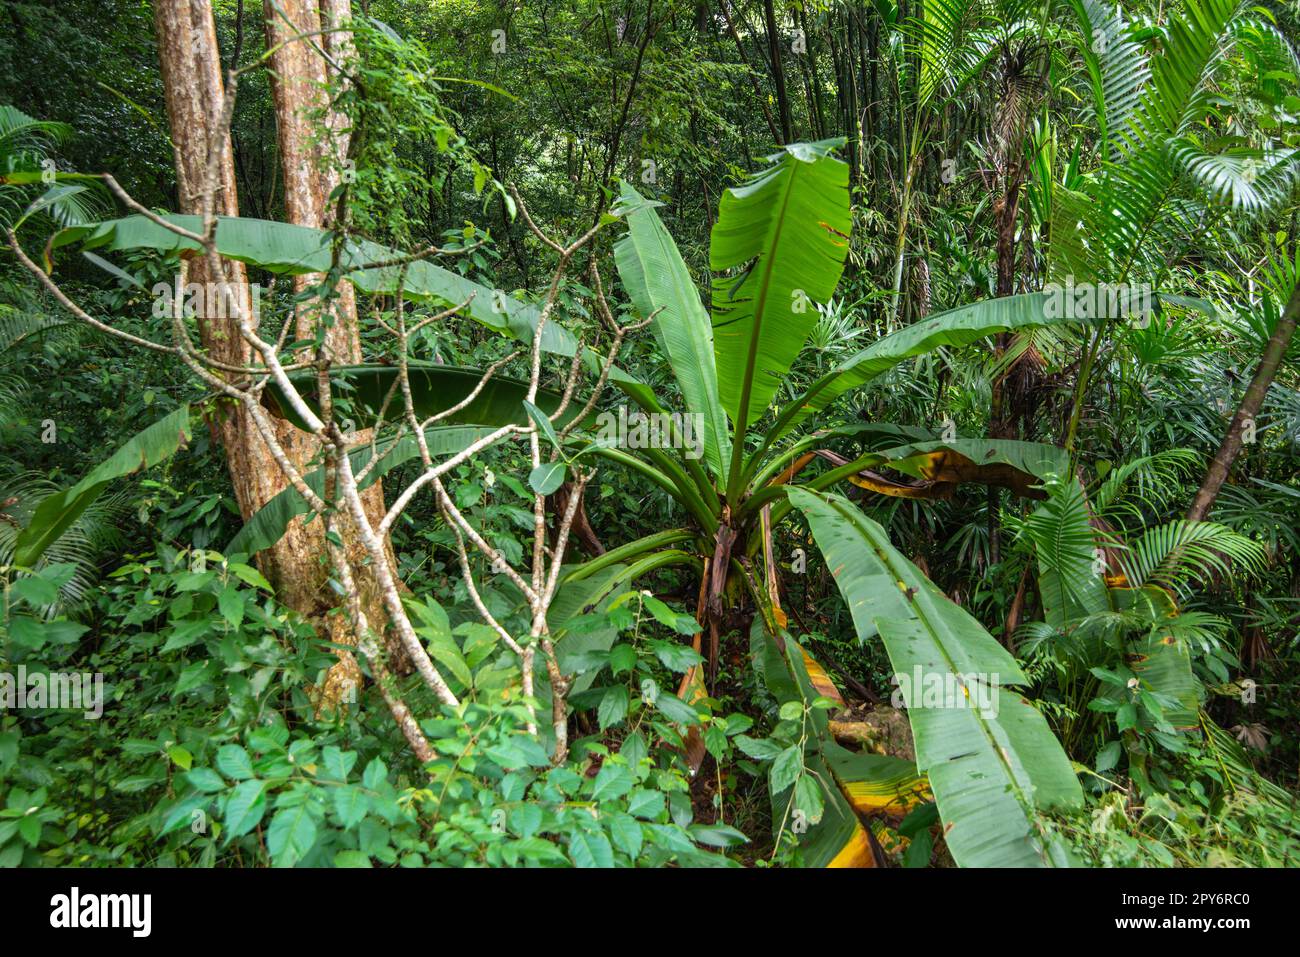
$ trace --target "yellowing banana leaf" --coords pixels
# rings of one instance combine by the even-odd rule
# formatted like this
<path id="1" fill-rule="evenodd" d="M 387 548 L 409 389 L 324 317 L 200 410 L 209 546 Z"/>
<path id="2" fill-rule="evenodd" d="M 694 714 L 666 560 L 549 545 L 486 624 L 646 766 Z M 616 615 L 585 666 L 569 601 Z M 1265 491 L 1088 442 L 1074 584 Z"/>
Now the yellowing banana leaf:
<path id="1" fill-rule="evenodd" d="M 774 828 L 783 828 L 797 838 L 805 867 L 874 867 L 881 863 L 863 821 L 877 815 L 900 818 L 916 805 L 930 799 L 926 783 L 912 762 L 892 756 L 853 752 L 836 743 L 830 731 L 826 709 L 811 706 L 819 696 L 843 704 L 842 695 L 821 666 L 787 632 L 772 633 L 759 618 L 751 630 L 751 654 L 756 670 L 777 702 L 799 701 L 806 707 L 811 731 L 804 745 L 804 774 L 811 776 L 822 794 L 823 808 L 820 820 L 798 805 L 797 786 L 772 795 Z"/>
<path id="2" fill-rule="evenodd" d="M 1046 498 L 1046 493 L 1039 488 L 1046 476 L 1063 474 L 1068 468 L 1068 456 L 1063 449 L 1039 443 L 991 439 L 956 439 L 949 441 L 921 442 L 873 453 L 873 462 L 919 479 L 917 483 L 901 482 L 865 468 L 846 477 L 852 484 L 887 496 L 924 499 L 951 498 L 959 484 L 974 483 L 1007 488 L 1019 496 L 1040 499 Z M 849 464 L 845 456 L 819 449 L 816 454 L 838 466 Z"/>

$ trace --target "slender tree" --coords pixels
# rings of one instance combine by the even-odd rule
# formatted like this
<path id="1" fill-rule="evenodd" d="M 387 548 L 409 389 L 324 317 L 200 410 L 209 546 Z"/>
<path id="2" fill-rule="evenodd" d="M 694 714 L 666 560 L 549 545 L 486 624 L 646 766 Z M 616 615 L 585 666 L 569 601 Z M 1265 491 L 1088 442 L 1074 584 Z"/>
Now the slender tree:
<path id="1" fill-rule="evenodd" d="M 1241 450 L 1246 426 L 1256 418 L 1279 367 L 1287 351 L 1300 317 L 1300 282 L 1292 294 L 1267 343 L 1259 363 L 1219 448 L 1208 467 L 1206 474 L 1187 514 L 1188 521 L 1201 521 L 1206 519 Z"/>

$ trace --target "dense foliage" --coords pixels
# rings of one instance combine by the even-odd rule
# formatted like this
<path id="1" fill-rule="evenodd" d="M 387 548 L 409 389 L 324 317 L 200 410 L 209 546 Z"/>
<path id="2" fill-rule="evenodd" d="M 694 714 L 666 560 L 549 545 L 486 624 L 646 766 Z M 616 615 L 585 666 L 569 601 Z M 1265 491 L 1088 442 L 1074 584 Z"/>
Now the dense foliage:
<path id="1" fill-rule="evenodd" d="M 0 24 L 0 417 L 0 866 L 1287 866 L 1300 862 L 1300 240 L 1300 15 L 1293 4 L 1138 0 L 638 0 L 523 3 L 286 0 L 280 17 L 243 0 L 9 0 Z M 227 314 L 202 293 L 220 274 L 253 297 Z M 74 708 L 54 695 L 73 675 L 86 689 Z M 187 82 L 204 105 L 185 115 Z"/>

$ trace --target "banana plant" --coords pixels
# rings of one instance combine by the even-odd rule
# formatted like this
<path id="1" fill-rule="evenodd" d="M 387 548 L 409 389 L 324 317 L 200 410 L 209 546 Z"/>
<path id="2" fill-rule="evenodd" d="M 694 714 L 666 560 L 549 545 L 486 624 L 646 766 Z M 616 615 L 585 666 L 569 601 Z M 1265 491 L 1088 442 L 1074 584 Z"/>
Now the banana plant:
<path id="1" fill-rule="evenodd" d="M 661 467 L 665 451 L 641 461 L 692 517 L 695 553 L 676 540 L 673 548 L 704 569 L 705 621 L 715 648 L 719 633 L 757 608 L 770 635 L 781 636 L 786 621 L 778 596 L 770 532 L 797 506 L 807 515 L 824 553 L 829 539 L 849 535 L 826 555 L 835 574 L 889 550 L 888 590 L 856 591 L 839 581 L 857 621 L 863 604 L 923 592 L 931 597 L 925 615 L 911 614 L 910 630 L 945 632 L 925 665 L 947 675 L 960 663 L 974 673 L 1001 673 L 1010 685 L 1023 678 L 1015 664 L 974 619 L 938 595 L 929 580 L 892 549 L 877 526 L 875 538 L 862 537 L 867 520 L 841 498 L 822 498 L 823 491 L 845 480 L 881 494 L 917 498 L 947 497 L 962 482 L 994 483 L 1037 498 L 1039 481 L 1069 469 L 1060 448 L 1023 442 L 921 437 L 885 423 L 808 431 L 806 421 L 839 397 L 911 358 L 945 347 L 960 347 L 997 333 L 1051 324 L 1042 293 L 989 300 L 941 313 L 874 342 L 820 378 L 792 402 L 773 408 L 777 387 L 802 349 L 817 319 L 812 303 L 829 300 L 838 285 L 848 247 L 848 168 L 832 155 L 837 141 L 788 146 L 747 182 L 724 193 L 710 243 L 712 308 L 703 307 L 687 267 L 654 207 L 625 182 L 615 212 L 628 226 L 614 253 L 624 287 L 641 314 L 655 317 L 651 325 L 679 383 L 686 407 L 703 425 L 702 465 L 679 454 L 672 470 Z M 1069 857 L 1039 833 L 1034 815 L 1043 808 L 1078 802 L 1078 787 L 1062 750 L 1040 715 L 1016 696 L 1000 690 L 1005 723 L 970 724 L 917 702 L 908 713 L 922 750 L 918 764 L 928 775 L 957 860 L 964 864 L 1061 864 Z M 836 774 L 840 747 L 818 735 L 809 762 L 825 785 L 833 780 L 851 808 L 851 793 L 881 782 L 879 769 Z M 819 863 L 852 860 L 863 838 L 833 801 L 826 812 L 842 845 L 820 852 Z M 858 638 L 883 637 L 898 670 L 918 662 L 906 656 L 903 624 L 875 626 L 862 619 Z M 655 536 L 578 567 L 570 576 L 662 549 Z M 785 667 L 794 677 L 814 663 L 783 638 Z M 866 445 L 846 455 L 831 448 L 846 438 Z M 987 830 L 975 821 L 993 808 L 998 825 Z M 804 470 L 817 460 L 830 465 L 810 478 Z M 820 826 L 805 833 L 814 844 L 822 840 Z M 619 448 L 610 458 L 631 457 Z M 666 411 L 656 401 L 647 411 Z"/>
<path id="2" fill-rule="evenodd" d="M 1032 443 L 949 438 L 882 422 L 810 430 L 809 421 L 844 395 L 916 356 L 975 343 L 987 336 L 1069 321 L 1051 316 L 1042 292 L 978 302 L 940 313 L 875 341 L 817 379 L 792 401 L 774 407 L 781 383 L 817 323 L 817 305 L 833 297 L 844 267 L 851 223 L 847 166 L 833 155 L 842 139 L 788 145 L 747 181 L 725 192 L 710 242 L 711 302 L 703 305 L 697 285 L 651 201 L 624 182 L 614 215 L 627 225 L 614 256 L 625 291 L 650 325 L 681 389 L 685 413 L 700 423 L 698 445 L 685 441 L 680 422 L 651 390 L 620 369 L 610 379 L 644 413 L 668 415 L 665 447 L 631 448 L 579 429 L 569 436 L 582 450 L 627 467 L 670 495 L 683 508 L 684 525 L 624 544 L 565 573 L 566 587 L 615 573 L 619 582 L 673 564 L 698 573 L 713 661 L 722 635 L 762 610 L 773 634 L 784 630 L 771 533 L 798 505 L 807 514 L 818 493 L 846 481 L 882 495 L 944 499 L 962 482 L 994 484 L 1037 499 L 1043 477 L 1068 471 L 1060 448 Z M 918 702 L 908 715 L 926 748 L 924 760 L 945 826 L 959 835 L 952 847 L 958 863 L 1067 863 L 1063 855 L 1042 840 L 1034 824 L 1037 810 L 1072 798 L 1061 748 L 1033 709 L 1010 696 L 1005 734 L 954 725 L 958 737 L 945 743 L 951 727 Z M 340 249 L 328 233 L 255 220 L 220 220 L 215 237 L 220 254 L 283 273 L 334 272 L 364 292 L 391 292 L 400 280 L 407 298 L 443 305 L 466 302 L 469 317 L 509 336 L 531 341 L 538 310 L 429 263 L 412 263 L 402 272 L 390 266 L 394 251 L 350 239 Z M 863 793 L 877 795 L 908 784 L 895 768 L 865 767 L 813 736 L 811 758 L 833 772 L 817 779 L 842 794 L 839 834 L 847 843 L 821 862 L 856 861 L 864 838 L 862 829 L 850 827 Z M 1017 677 L 1014 662 L 989 654 L 990 637 L 972 617 L 934 597 L 932 613 L 908 627 L 945 627 L 942 647 L 978 669 Z M 63 231 L 53 242 L 109 250 L 145 247 L 182 253 L 194 244 L 141 216 Z M 341 383 L 356 383 L 357 410 L 374 412 L 398 373 L 389 366 L 331 369 Z M 263 545 L 293 513 L 295 491 L 254 517 L 241 546 Z M 503 381 L 500 391 L 444 427 L 494 426 L 521 413 L 498 402 L 512 387 Z M 448 377 L 462 370 L 430 371 L 411 377 L 424 402 L 447 402 Z M 892 552 L 893 589 L 932 590 L 921 572 Z M 543 349 L 572 357 L 578 343 L 560 324 L 547 323 Z M 1002 821 L 987 840 L 979 838 L 977 819 L 992 802 Z M 964 789 L 996 767 L 999 785 L 978 788 L 979 800 L 963 798 Z M 703 693 L 703 672 L 695 668 L 682 687 L 688 700 Z M 385 468 L 414 452 L 409 443 L 383 448 Z M 958 740 L 978 756 L 962 768 L 951 768 Z M 835 526 L 852 520 L 839 506 L 816 521 Z M 861 641 L 891 634 L 888 627 L 860 625 Z M 861 549 L 888 548 L 882 534 Z"/>

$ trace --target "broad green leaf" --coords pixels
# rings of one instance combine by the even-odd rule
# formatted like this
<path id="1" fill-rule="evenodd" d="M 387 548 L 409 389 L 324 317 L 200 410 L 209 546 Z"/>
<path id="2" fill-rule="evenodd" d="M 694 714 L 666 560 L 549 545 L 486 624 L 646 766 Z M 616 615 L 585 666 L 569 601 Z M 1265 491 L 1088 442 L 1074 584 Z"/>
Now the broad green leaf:
<path id="1" fill-rule="evenodd" d="M 237 781 L 246 780 L 254 776 L 251 758 L 246 750 L 238 744 L 228 744 L 222 746 L 217 752 L 215 763 L 218 770 L 227 777 Z"/>
<path id="2" fill-rule="evenodd" d="M 636 781 L 635 776 L 631 768 L 624 764 L 607 761 L 602 766 L 595 779 L 591 796 L 594 801 L 608 800 L 620 797 L 630 791 Z"/>
<path id="3" fill-rule="evenodd" d="M 575 831 L 570 838 L 569 847 L 570 855 L 575 866 L 582 868 L 612 868 L 614 864 L 613 850 L 609 840 L 603 833 L 593 832 Z"/>
<path id="4" fill-rule="evenodd" d="M 1037 810 L 1081 805 L 1082 793 L 1067 757 L 1041 714 L 1017 695 L 1001 686 L 1028 684 L 1015 659 L 969 614 L 953 603 L 893 547 L 883 529 L 844 498 L 792 488 L 790 501 L 803 511 L 852 614 L 860 641 L 880 635 L 896 674 L 911 679 L 902 686 L 917 749 L 917 768 L 927 773 L 945 828 L 948 846 L 960 866 L 1059 866 L 1071 863 L 1067 848 L 1055 841 L 1044 842 L 1034 824 Z M 923 695 L 926 684 L 960 691 L 937 707 Z"/>
<path id="5" fill-rule="evenodd" d="M 532 342 L 539 315 L 539 309 L 424 260 L 407 263 L 404 275 L 400 265 L 366 269 L 367 264 L 390 262 L 401 257 L 400 251 L 366 241 L 347 239 L 339 256 L 347 279 L 364 293 L 394 293 L 400 283 L 407 301 L 426 302 L 443 307 L 469 302 L 463 311 L 476 322 L 525 342 Z M 297 275 L 328 272 L 333 264 L 335 237 L 330 231 L 245 217 L 218 217 L 216 244 L 222 256 L 281 274 Z M 84 249 L 127 250 L 146 248 L 164 251 L 191 252 L 200 248 L 198 243 L 174 233 L 141 215 L 61 230 L 52 241 L 53 248 L 76 243 Z M 572 336 L 556 322 L 548 322 L 543 332 L 543 349 L 572 356 L 575 343 Z M 200 216 L 166 215 L 166 221 L 196 234 L 203 232 Z"/>
<path id="6" fill-rule="evenodd" d="M 695 708 L 675 695 L 667 692 L 660 692 L 656 697 L 654 703 L 656 708 L 672 721 L 682 724 L 693 725 L 699 723 L 699 716 Z"/>
<path id="7" fill-rule="evenodd" d="M 296 490 L 290 487 L 279 493 L 253 515 L 225 547 L 226 554 L 253 554 L 271 546 L 282 537 L 293 518 L 311 512 L 308 504 Z M 425 439 L 432 456 L 442 456 L 456 454 L 493 431 L 487 427 L 444 426 L 426 429 Z M 419 447 L 415 437 L 408 435 L 396 442 L 380 439 L 377 443 L 380 460 L 373 470 L 357 484 L 363 489 L 397 466 L 419 456 Z M 354 471 L 360 471 L 371 459 L 370 446 L 363 446 L 349 453 Z M 323 494 L 325 478 L 324 469 L 318 469 L 304 475 L 304 482 L 318 494 Z M 244 578 L 242 574 L 232 565 L 232 571 Z"/>
<path id="8" fill-rule="evenodd" d="M 763 414 L 818 318 L 817 304 L 831 299 L 838 284 L 849 247 L 851 220 L 848 190 L 848 166 L 830 154 L 842 140 L 828 140 L 811 144 L 792 144 L 770 158 L 772 163 L 742 185 L 725 191 L 711 236 L 712 312 L 717 376 L 721 401 L 739 434 Z"/>
<path id="9" fill-rule="evenodd" d="M 399 382 L 400 370 L 394 366 L 378 364 L 334 367 L 330 369 L 334 403 L 348 402 L 348 412 L 336 411 L 337 417 L 350 416 L 355 430 L 397 423 L 404 414 Z M 484 371 L 426 362 L 412 362 L 407 369 L 415 415 L 421 421 L 457 406 L 480 386 Z M 438 421 L 438 426 L 473 425 L 498 427 L 509 424 L 525 426 L 530 422 L 523 405 L 530 386 L 526 382 L 495 374 L 465 407 Z M 318 412 L 315 370 L 291 373 L 290 379 L 308 405 Z M 306 428 L 274 382 L 267 391 L 274 399 L 281 415 L 299 428 Z M 561 395 L 539 390 L 536 407 L 550 415 L 560 405 Z M 581 404 L 573 403 L 559 423 L 562 428 L 581 410 Z M 548 421 L 545 427 L 552 438 L 555 434 Z"/>
<path id="10" fill-rule="evenodd" d="M 291 807 L 280 808 L 273 817 L 267 831 L 266 840 L 274 867 L 293 867 L 307 854 L 316 842 L 317 826 L 309 811 L 306 801 Z"/>
<path id="11" fill-rule="evenodd" d="M 700 299 L 699 292 L 673 240 L 654 209 L 659 203 L 645 199 L 623 180 L 619 204 L 614 213 L 624 216 L 629 232 L 614 245 L 615 261 L 623 284 L 642 317 L 655 316 L 651 326 L 679 384 L 688 412 L 700 415 L 704 423 L 704 457 L 714 475 L 725 484 L 731 446 L 729 428 L 719 395 L 714 356 L 714 336 L 711 320 Z"/>
<path id="12" fill-rule="evenodd" d="M 369 868 L 373 866 L 368 856 L 359 850 L 340 850 L 335 855 L 333 861 L 335 868 Z"/>
<path id="13" fill-rule="evenodd" d="M 609 816 L 607 823 L 613 842 L 634 861 L 639 854 L 643 843 L 642 825 L 627 813 L 616 813 Z"/>
<path id="14" fill-rule="evenodd" d="M 218 606 L 222 615 L 232 628 L 238 628 L 243 620 L 248 593 L 227 586 L 218 596 Z"/>
<path id="15" fill-rule="evenodd" d="M 266 810 L 265 782 L 257 780 L 249 780 L 241 783 L 232 791 L 226 802 L 224 839 L 228 841 L 251 832 L 261 820 Z"/>
<path id="16" fill-rule="evenodd" d="M 370 802 L 369 796 L 360 788 L 349 785 L 335 788 L 333 794 L 333 806 L 344 828 L 350 829 L 356 826 L 365 816 L 369 808 Z"/>
<path id="17" fill-rule="evenodd" d="M 450 670 L 453 676 L 467 688 L 473 685 L 472 673 L 460 649 L 450 634 L 443 634 L 430 627 L 417 627 L 416 632 L 423 638 L 431 655 L 437 662 Z"/>
<path id="18" fill-rule="evenodd" d="M 627 714 L 629 703 L 628 689 L 624 685 L 619 685 L 608 688 L 602 697 L 597 710 L 597 715 L 600 728 L 604 730 L 623 721 Z"/>
<path id="19" fill-rule="evenodd" d="M 565 463 L 560 461 L 541 464 L 530 472 L 529 483 L 533 491 L 541 495 L 549 495 L 559 488 L 565 479 L 566 469 Z"/>
<path id="20" fill-rule="evenodd" d="M 701 844 L 717 847 L 731 847 L 746 843 L 750 840 L 740 831 L 733 827 L 722 824 L 708 825 L 696 824 L 690 826 L 689 833 L 694 840 Z"/>
<path id="21" fill-rule="evenodd" d="M 60 537 L 104 490 L 110 482 L 140 470 L 150 468 L 169 458 L 190 439 L 189 405 L 182 405 L 167 416 L 138 433 L 69 489 L 50 495 L 38 505 L 29 524 L 16 537 L 13 563 L 28 566 L 34 565 L 47 548 Z"/>
<path id="22" fill-rule="evenodd" d="M 1030 293 L 1020 295 L 984 300 L 935 314 L 884 337 L 842 362 L 837 367 L 815 382 L 795 404 L 799 411 L 790 417 L 787 428 L 807 416 L 826 407 L 839 396 L 861 386 L 907 359 L 926 354 L 944 346 L 962 347 L 994 334 L 1048 325 L 1067 324 L 1075 320 L 1048 317 L 1048 297 L 1043 293 Z"/>
<path id="23" fill-rule="evenodd" d="M 226 784 L 215 771 L 209 768 L 197 768 L 188 772 L 185 776 L 190 785 L 200 792 L 207 793 L 215 793 L 225 789 Z"/>
<path id="24" fill-rule="evenodd" d="M 362 292 L 394 294 L 400 282 L 405 300 L 445 307 L 465 305 L 461 312 L 477 323 L 531 346 L 541 314 L 536 305 L 525 303 L 499 289 L 492 289 L 425 260 L 368 269 L 368 264 L 390 263 L 403 257 L 400 251 L 367 241 L 346 238 L 338 257 L 346 279 Z M 277 273 L 294 275 L 326 273 L 333 268 L 336 236 L 329 231 L 245 217 L 218 217 L 216 243 L 220 255 Z M 181 252 L 197 251 L 200 244 L 172 232 L 142 215 L 65 228 L 52 238 L 51 249 L 78 243 L 82 249 L 122 250 L 147 249 Z M 552 319 L 544 326 L 540 345 L 544 352 L 571 357 L 578 344 L 572 334 Z M 609 380 L 640 402 L 654 397 L 648 388 L 623 370 L 613 367 Z M 203 232 L 199 216 L 165 215 L 166 221 L 196 234 Z M 599 370 L 603 358 L 586 348 L 583 362 L 590 371 Z"/>
<path id="25" fill-rule="evenodd" d="M 787 747 L 777 755 L 769 771 L 769 783 L 773 794 L 779 794 L 789 788 L 796 780 L 803 771 L 803 752 L 801 747 L 796 744 Z"/>

